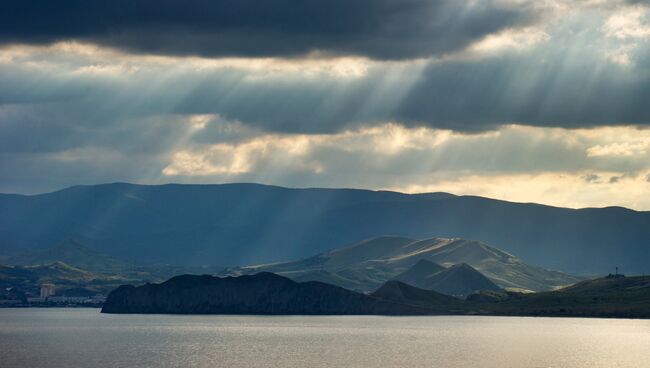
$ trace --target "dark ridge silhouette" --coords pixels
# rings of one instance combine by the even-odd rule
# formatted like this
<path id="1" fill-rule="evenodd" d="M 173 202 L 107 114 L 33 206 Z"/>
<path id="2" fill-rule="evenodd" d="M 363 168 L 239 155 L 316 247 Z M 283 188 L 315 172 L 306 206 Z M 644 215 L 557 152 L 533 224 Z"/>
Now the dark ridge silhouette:
<path id="1" fill-rule="evenodd" d="M 485 290 L 500 291 L 501 289 L 478 271 L 465 263 L 461 263 L 450 267 L 436 274 L 430 276 L 424 280 L 424 284 L 427 285 L 427 289 L 432 290 L 449 295 L 462 296 L 466 296 L 474 292 Z"/>
<path id="2" fill-rule="evenodd" d="M 450 296 L 433 291 L 421 289 L 396 280 L 392 280 L 387 282 L 370 295 L 379 299 L 426 308 L 437 310 L 443 310 L 451 313 L 456 307 L 459 311 L 465 308 L 465 303 L 458 299 Z"/>
<path id="3" fill-rule="evenodd" d="M 421 261 L 415 265 L 404 273 L 397 276 L 395 279 L 416 287 L 423 289 L 435 291 L 443 294 L 464 297 L 472 293 L 480 291 L 502 291 L 499 287 L 478 271 L 465 263 L 456 264 L 448 268 L 438 269 L 440 266 L 428 261 Z"/>
<path id="4" fill-rule="evenodd" d="M 394 277 L 393 280 L 399 281 L 420 288 L 426 288 L 426 286 L 422 285 L 422 281 L 431 276 L 446 269 L 445 267 L 425 259 L 420 259 L 417 263 L 412 266 L 407 270 Z"/>
<path id="5" fill-rule="evenodd" d="M 367 295 L 320 282 L 309 282 L 299 283 L 271 273 L 264 272 L 254 275 L 221 278 L 207 275 L 199 276 L 188 275 L 178 276 L 160 284 L 147 284 L 137 287 L 126 285 L 121 286 L 110 293 L 102 309 L 102 313 L 228 314 L 301 315 L 464 315 L 562 316 L 573 317 L 650 318 L 650 278 L 634 277 L 611 279 L 606 278 L 586 281 L 574 286 L 556 291 L 529 294 L 496 292 L 491 291 L 472 294 L 465 301 L 433 291 L 421 289 L 393 280 L 386 283 L 372 294 Z"/>
<path id="6" fill-rule="evenodd" d="M 147 284 L 139 287 L 122 286 L 110 293 L 102 309 L 102 313 L 152 313 L 175 314 L 245 314 L 278 315 L 415 315 L 432 314 L 430 310 L 408 305 L 383 300 L 328 284 L 317 282 L 298 283 L 272 273 L 265 272 L 254 275 L 221 278 L 207 275 L 200 276 L 188 275 L 177 276 L 161 284 Z"/>

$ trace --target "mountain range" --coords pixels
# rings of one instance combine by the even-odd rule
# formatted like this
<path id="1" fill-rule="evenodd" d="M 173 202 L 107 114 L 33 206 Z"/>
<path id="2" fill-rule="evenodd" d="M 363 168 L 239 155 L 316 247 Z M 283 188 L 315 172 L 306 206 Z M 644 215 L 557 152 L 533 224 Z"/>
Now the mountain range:
<path id="1" fill-rule="evenodd" d="M 516 257 L 480 242 L 456 238 L 432 238 L 419 240 L 401 237 L 383 236 L 369 239 L 344 247 L 303 259 L 289 262 L 232 268 L 223 273 L 228 275 L 251 274 L 264 271 L 277 273 L 297 281 L 320 281 L 363 292 L 371 292 L 387 281 L 393 279 L 400 280 L 427 289 L 434 290 L 453 295 L 465 295 L 474 290 L 496 290 L 500 288 L 523 291 L 541 291 L 552 290 L 579 282 L 581 278 L 560 272 L 529 265 Z"/>
<path id="2" fill-rule="evenodd" d="M 0 262 L 19 254 L 48 248 L 68 238 L 73 238 L 95 250 L 130 263 L 227 266 L 275 262 L 302 258 L 382 234 L 389 234 L 418 239 L 434 237 L 476 239 L 517 256 L 529 264 L 576 274 L 603 274 L 617 266 L 626 273 L 648 273 L 650 262 L 650 212 L 635 211 L 619 207 L 572 209 L 525 203 L 515 203 L 471 196 L 457 196 L 445 193 L 407 194 L 395 192 L 343 189 L 294 189 L 254 184 L 194 185 L 169 185 L 151 186 L 116 183 L 73 187 L 50 193 L 35 195 L 1 194 L 0 200 Z"/>

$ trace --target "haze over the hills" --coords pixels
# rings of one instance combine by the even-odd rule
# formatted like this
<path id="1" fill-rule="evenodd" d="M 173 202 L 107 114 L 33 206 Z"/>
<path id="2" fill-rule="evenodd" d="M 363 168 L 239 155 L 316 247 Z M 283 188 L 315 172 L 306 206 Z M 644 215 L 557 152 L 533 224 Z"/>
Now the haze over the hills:
<path id="1" fill-rule="evenodd" d="M 151 262 L 196 265 L 237 265 L 274 262 L 301 258 L 383 234 L 392 234 L 416 238 L 440 237 L 476 239 L 519 257 L 530 264 L 577 274 L 584 273 L 603 274 L 617 266 L 626 273 L 644 273 L 650 263 L 650 213 L 618 208 L 569 209 L 439 193 L 409 195 L 400 193 L 341 189 L 292 189 L 254 184 L 145 186 L 129 184 L 107 184 L 90 186 L 80 186 L 42 195 L 0 195 L 0 253 L 6 256 L 51 247 L 71 237 L 91 248 L 130 262 Z"/>
<path id="2" fill-rule="evenodd" d="M 274 272 L 291 278 L 296 281 L 319 281 L 362 292 L 372 292 L 385 282 L 393 278 L 414 286 L 462 298 L 476 291 L 499 291 L 503 288 L 521 291 L 538 291 L 551 290 L 578 282 L 582 278 L 529 265 L 515 257 L 479 242 L 459 239 L 434 238 L 422 240 L 385 236 L 370 239 L 342 248 L 296 261 L 255 266 L 243 266 L 231 268 L 133 264 L 121 261 L 89 248 L 71 239 L 49 249 L 33 251 L 7 259 L 2 285 L 6 287 L 17 287 L 21 289 L 38 290 L 40 283 L 57 279 L 57 284 L 65 284 L 67 288 L 81 287 L 87 290 L 105 291 L 120 283 L 140 284 L 148 282 L 163 281 L 172 276 L 182 274 L 207 274 L 230 275 L 253 274 L 262 271 Z M 74 272 L 59 273 L 59 269 L 74 270 Z M 45 270 L 37 275 L 32 271 L 37 269 Z"/>
<path id="3" fill-rule="evenodd" d="M 107 272 L 124 271 L 132 268 L 135 266 L 128 263 L 111 257 L 101 252 L 89 248 L 72 239 L 66 239 L 52 248 L 34 250 L 12 257 L 8 258 L 7 263 L 19 265 L 39 265 L 60 262 L 87 270 L 91 270 L 95 272 Z"/>
<path id="4" fill-rule="evenodd" d="M 99 251 L 94 250 L 72 239 L 67 239 L 56 246 L 42 250 L 34 250 L 8 259 L 0 263 L 0 289 L 7 291 L 11 290 L 38 295 L 41 284 L 46 283 L 52 283 L 56 284 L 57 295 L 81 296 L 94 295 L 98 293 L 105 294 L 120 285 L 127 284 L 141 284 L 149 282 L 161 282 L 176 275 L 188 273 L 197 274 L 215 273 L 222 269 L 214 267 L 194 267 L 166 265 L 140 265 L 126 262 L 111 257 Z"/>

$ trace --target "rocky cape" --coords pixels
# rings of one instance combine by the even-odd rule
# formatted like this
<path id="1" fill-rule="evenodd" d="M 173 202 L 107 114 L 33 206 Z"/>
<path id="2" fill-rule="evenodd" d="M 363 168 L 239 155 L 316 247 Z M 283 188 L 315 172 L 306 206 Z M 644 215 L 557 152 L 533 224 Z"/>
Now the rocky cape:
<path id="1" fill-rule="evenodd" d="M 257 274 L 223 278 L 206 275 L 186 275 L 178 276 L 160 284 L 148 284 L 137 287 L 127 285 L 121 286 L 110 293 L 102 309 L 102 313 L 145 313 L 168 314 L 245 314 L 268 315 L 423 315 L 435 313 L 429 309 L 377 298 L 319 282 L 309 282 L 299 283 L 282 276 L 267 272 Z"/>
<path id="2" fill-rule="evenodd" d="M 245 314 L 268 315 L 484 315 L 629 318 L 650 318 L 650 277 L 612 277 L 586 281 L 557 291 L 527 294 L 521 293 L 488 291 L 473 294 L 463 300 L 429 290 L 420 289 L 395 280 L 389 281 L 372 294 L 363 294 L 320 282 L 299 282 L 267 272 L 257 274 L 223 278 L 206 275 L 201 276 L 185 275 L 175 277 L 161 284 L 147 284 L 138 287 L 122 286 L 110 293 L 102 309 L 102 313 L 165 314 Z"/>

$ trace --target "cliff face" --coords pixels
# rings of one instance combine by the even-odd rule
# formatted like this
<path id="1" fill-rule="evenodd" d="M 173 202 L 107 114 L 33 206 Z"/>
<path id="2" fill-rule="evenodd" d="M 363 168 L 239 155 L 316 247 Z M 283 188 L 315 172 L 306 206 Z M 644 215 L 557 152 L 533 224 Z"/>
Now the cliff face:
<path id="1" fill-rule="evenodd" d="M 152 313 L 175 314 L 251 314 L 274 315 L 361 315 L 366 314 L 389 315 L 417 315 L 432 314 L 431 310 L 384 300 L 347 290 L 339 287 L 318 282 L 297 283 L 287 278 L 270 273 L 264 272 L 254 275 L 222 278 L 205 275 L 201 276 L 186 275 L 175 277 L 161 284 L 147 284 L 139 287 L 129 286 L 122 286 L 110 293 L 102 309 L 102 313 Z"/>

